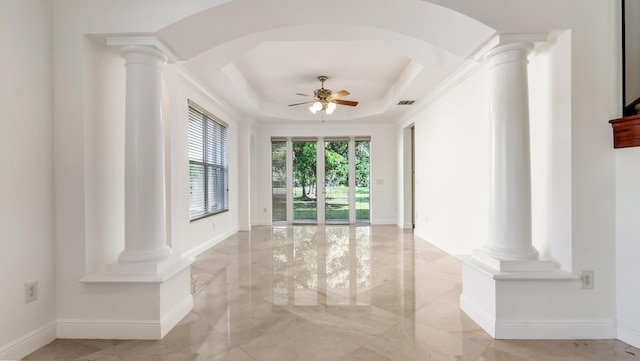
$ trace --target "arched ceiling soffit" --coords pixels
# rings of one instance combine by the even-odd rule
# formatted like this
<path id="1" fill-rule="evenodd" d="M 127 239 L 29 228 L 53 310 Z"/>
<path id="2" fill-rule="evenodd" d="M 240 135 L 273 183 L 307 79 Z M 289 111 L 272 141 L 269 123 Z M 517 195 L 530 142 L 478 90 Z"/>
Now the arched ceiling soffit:
<path id="1" fill-rule="evenodd" d="M 281 28 L 318 25 L 323 27 L 324 31 L 331 32 L 331 27 L 337 25 L 379 29 L 408 36 L 440 48 L 460 57 L 466 57 L 488 38 L 495 30 L 459 12 L 421 0 L 352 0 L 348 2 L 337 0 L 312 1 L 258 0 L 234 0 L 195 14 L 168 26 L 159 31 L 159 36 L 171 46 L 182 59 L 189 59 L 205 51 L 250 35 L 262 33 Z"/>
<path id="2" fill-rule="evenodd" d="M 186 67 L 208 87 L 237 109 L 241 109 L 248 117 L 265 120 L 311 120 L 316 119 L 304 106 L 288 108 L 287 104 L 305 101 L 296 92 L 311 94 L 319 85 L 316 75 L 329 75 L 326 87 L 335 90 L 348 89 L 351 93 L 350 99 L 360 101 L 359 107 L 341 107 L 331 116 L 333 120 L 380 119 L 386 121 L 397 119 L 406 108 L 401 109 L 395 105 L 401 99 L 419 100 L 457 69 L 494 34 L 495 30 L 458 12 L 420 0 L 355 0 L 347 2 L 334 0 L 320 2 L 294 1 L 234 0 L 191 16 L 162 29 L 157 35 L 185 62 Z"/>

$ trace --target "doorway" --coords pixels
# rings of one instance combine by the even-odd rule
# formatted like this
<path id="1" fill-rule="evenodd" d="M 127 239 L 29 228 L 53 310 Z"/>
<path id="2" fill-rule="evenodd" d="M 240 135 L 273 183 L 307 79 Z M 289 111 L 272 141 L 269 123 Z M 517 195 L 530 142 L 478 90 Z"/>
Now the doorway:
<path id="1" fill-rule="evenodd" d="M 272 223 L 311 224 L 317 223 L 342 224 L 370 223 L 370 185 L 369 179 L 370 157 L 370 137 L 328 137 L 326 138 L 272 138 Z"/>

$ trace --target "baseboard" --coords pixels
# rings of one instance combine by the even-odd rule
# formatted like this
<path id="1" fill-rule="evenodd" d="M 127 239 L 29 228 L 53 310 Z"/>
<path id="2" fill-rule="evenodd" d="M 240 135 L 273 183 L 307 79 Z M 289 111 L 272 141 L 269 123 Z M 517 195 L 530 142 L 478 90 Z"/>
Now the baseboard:
<path id="1" fill-rule="evenodd" d="M 178 324 L 193 308 L 193 297 L 190 293 L 183 301 L 168 314 L 163 317 L 161 321 L 161 339 Z"/>
<path id="2" fill-rule="evenodd" d="M 630 345 L 637 348 L 640 348 L 640 330 L 621 320 L 617 320 L 617 339 Z"/>
<path id="3" fill-rule="evenodd" d="M 392 225 L 397 226 L 397 220 L 395 219 L 374 219 L 370 220 L 370 222 L 371 225 Z"/>
<path id="4" fill-rule="evenodd" d="M 252 222 L 252 226 L 270 226 L 272 225 L 272 221 L 270 220 L 266 220 L 262 219 L 264 220 L 255 220 Z"/>
<path id="5" fill-rule="evenodd" d="M 147 340 L 157 340 L 163 337 L 193 309 L 193 297 L 189 295 L 176 307 L 159 321 L 151 320 L 59 320 L 57 326 L 57 337 L 63 339 L 107 339 L 130 340 L 134 339 Z"/>
<path id="6" fill-rule="evenodd" d="M 58 338 L 65 339 L 112 339 L 129 340 L 133 339 L 152 340 L 159 339 L 161 334 L 161 322 L 157 321 L 139 321 L 117 320 L 59 320 L 57 326 Z"/>
<path id="7" fill-rule="evenodd" d="M 451 246 L 451 242 L 448 242 L 441 240 L 436 239 L 424 234 L 416 229 L 414 232 L 414 237 L 424 242 L 426 242 L 436 247 L 450 255 L 457 256 L 465 253 L 459 249 Z"/>
<path id="8" fill-rule="evenodd" d="M 221 242 L 234 234 L 238 232 L 238 228 L 233 228 L 214 237 L 187 251 L 182 253 L 184 257 L 190 258 L 194 258 L 198 256 Z"/>
<path id="9" fill-rule="evenodd" d="M 460 309 L 464 312 L 475 322 L 489 334 L 490 336 L 495 337 L 495 333 L 496 321 L 493 317 L 481 308 L 477 306 L 474 302 L 470 301 L 463 293 L 460 298 Z"/>
<path id="10" fill-rule="evenodd" d="M 56 336 L 56 322 L 52 322 L 29 333 L 15 340 L 4 346 L 0 347 L 0 360 L 18 360 L 24 357 L 55 340 Z"/>
<path id="11" fill-rule="evenodd" d="M 593 339 L 616 339 L 616 324 L 614 321 L 598 320 L 573 320 L 551 321 L 546 320 L 524 321 L 498 321 L 464 296 L 464 293 L 460 299 L 460 307 L 466 314 L 495 339 L 535 339 L 550 340 Z M 635 334 L 640 337 L 640 332 Z"/>
<path id="12" fill-rule="evenodd" d="M 581 321 L 567 320 L 569 321 L 546 321 L 518 322 L 510 322 L 498 321 L 495 327 L 496 333 L 494 337 L 497 339 L 528 339 L 559 340 L 588 339 L 616 339 L 616 325 L 614 321 L 587 320 Z"/>

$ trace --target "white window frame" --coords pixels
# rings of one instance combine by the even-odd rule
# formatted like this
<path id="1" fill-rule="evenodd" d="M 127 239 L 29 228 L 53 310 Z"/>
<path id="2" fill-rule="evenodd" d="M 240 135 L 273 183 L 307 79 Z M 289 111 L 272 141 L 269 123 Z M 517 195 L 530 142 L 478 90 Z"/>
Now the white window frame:
<path id="1" fill-rule="evenodd" d="M 229 211 L 228 170 L 228 124 L 218 118 L 189 99 L 188 103 L 189 165 L 189 219 L 193 221 L 224 212 Z M 197 177 L 193 171 L 195 167 L 200 167 L 202 171 Z M 194 208 L 199 210 L 194 212 Z"/>

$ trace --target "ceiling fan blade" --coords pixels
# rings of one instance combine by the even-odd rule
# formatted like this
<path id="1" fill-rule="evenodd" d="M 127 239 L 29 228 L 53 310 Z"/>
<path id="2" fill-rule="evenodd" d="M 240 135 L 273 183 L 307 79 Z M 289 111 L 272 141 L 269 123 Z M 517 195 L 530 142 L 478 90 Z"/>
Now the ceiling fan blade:
<path id="1" fill-rule="evenodd" d="M 313 96 L 301 93 L 296 93 L 294 94 L 310 98 L 315 99 L 315 97 Z"/>
<path id="2" fill-rule="evenodd" d="M 315 102 L 313 101 L 309 101 L 305 102 L 292 104 L 289 104 L 289 106 L 294 106 L 306 104 Z"/>
<path id="3" fill-rule="evenodd" d="M 335 99 L 349 95 L 351 93 L 345 90 L 342 90 L 336 93 L 332 94 L 331 94 L 330 98 Z"/>
<path id="4" fill-rule="evenodd" d="M 357 101 L 341 100 L 335 100 L 336 105 L 337 104 L 351 106 L 357 106 L 358 104 L 358 102 Z"/>

